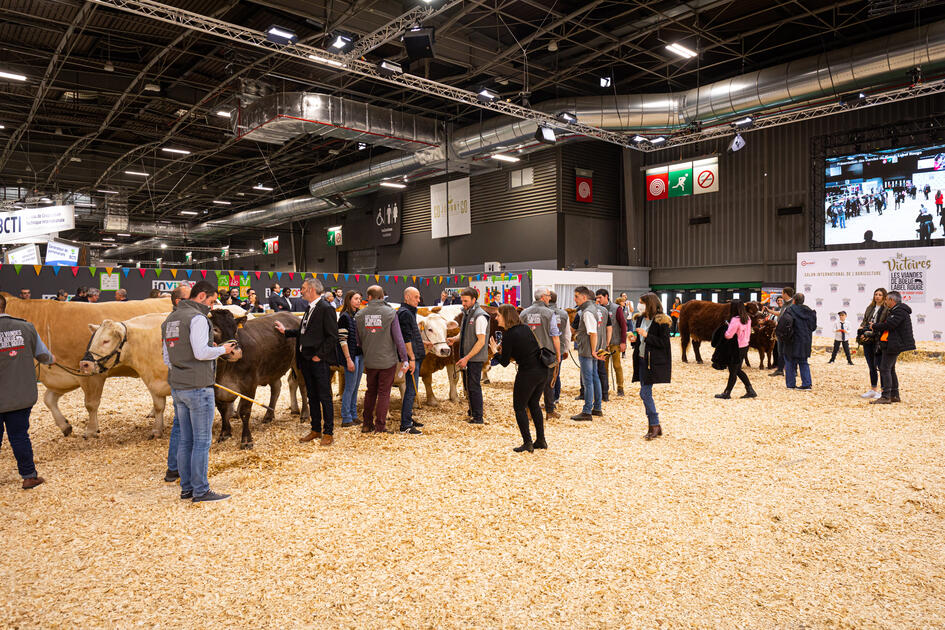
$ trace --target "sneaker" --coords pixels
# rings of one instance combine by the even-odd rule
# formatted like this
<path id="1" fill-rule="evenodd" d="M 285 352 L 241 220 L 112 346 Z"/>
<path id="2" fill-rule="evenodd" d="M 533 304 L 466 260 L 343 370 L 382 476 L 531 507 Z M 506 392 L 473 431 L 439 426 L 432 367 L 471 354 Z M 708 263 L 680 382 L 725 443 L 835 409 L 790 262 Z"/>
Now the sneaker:
<path id="1" fill-rule="evenodd" d="M 415 420 L 413 421 L 412 422 L 412 426 L 417 428 L 421 428 L 424 426 L 423 423 L 422 423 Z"/>
<path id="2" fill-rule="evenodd" d="M 230 498 L 230 495 L 226 494 L 216 493 L 211 490 L 204 494 L 199 496 L 193 496 L 192 501 L 196 503 L 197 502 L 208 502 L 221 501 Z"/>
<path id="3" fill-rule="evenodd" d="M 193 497 L 193 491 L 191 490 L 189 491 L 182 491 L 180 494 L 180 499 L 183 500 L 192 499 Z"/>
<path id="4" fill-rule="evenodd" d="M 163 478 L 165 482 L 173 482 L 179 479 L 180 476 L 178 470 L 172 470 L 168 468 L 166 471 L 164 478 Z"/>
<path id="5" fill-rule="evenodd" d="M 584 412 L 571 416 L 570 419 L 576 421 L 591 421 L 594 417 L 589 413 L 582 413 Z"/>
<path id="6" fill-rule="evenodd" d="M 878 393 L 871 389 L 872 390 L 868 390 L 859 396 L 862 398 L 867 399 L 869 399 L 874 398 L 874 394 Z"/>
<path id="7" fill-rule="evenodd" d="M 872 397 L 872 399 L 877 399 L 882 397 L 882 393 L 878 391 L 874 391 Z"/>
<path id="8" fill-rule="evenodd" d="M 800 386 L 796 388 L 799 390 L 803 390 L 808 391 L 812 389 L 812 386 L 808 385 L 809 386 Z"/>
<path id="9" fill-rule="evenodd" d="M 414 427 L 408 427 L 410 428 L 400 430 L 400 433 L 404 434 L 415 435 L 422 434 L 421 431 Z"/>

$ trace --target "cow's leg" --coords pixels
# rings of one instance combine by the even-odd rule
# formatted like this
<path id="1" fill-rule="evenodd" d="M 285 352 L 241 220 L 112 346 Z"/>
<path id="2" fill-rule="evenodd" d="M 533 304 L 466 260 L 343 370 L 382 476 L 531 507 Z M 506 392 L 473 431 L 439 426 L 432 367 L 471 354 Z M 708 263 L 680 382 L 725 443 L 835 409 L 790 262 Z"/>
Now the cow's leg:
<path id="1" fill-rule="evenodd" d="M 307 393 L 307 389 L 304 378 L 299 370 L 298 366 L 293 363 L 292 372 L 295 377 L 295 381 L 298 388 L 299 396 L 301 403 L 300 423 L 310 422 L 310 411 Z"/>
<path id="2" fill-rule="evenodd" d="M 683 363 L 688 363 L 687 351 L 690 343 L 690 336 L 687 322 L 680 322 L 678 329 L 679 330 L 681 349 L 681 358 Z"/>
<path id="3" fill-rule="evenodd" d="M 150 391 L 153 403 L 154 419 L 152 427 L 151 438 L 159 438 L 163 436 L 164 420 L 164 413 L 166 405 L 166 397 Z"/>
<path id="4" fill-rule="evenodd" d="M 44 395 L 44 403 L 52 415 L 57 426 L 65 436 L 69 436 L 72 432 L 73 428 L 59 408 L 58 403 L 63 393 L 47 389 Z"/>
<path id="5" fill-rule="evenodd" d="M 450 393 L 449 395 L 451 402 L 459 402 L 459 396 L 457 388 L 458 374 L 458 370 L 455 364 L 448 364 L 446 367 L 450 389 Z"/>
<path id="6" fill-rule="evenodd" d="M 750 364 L 750 362 L 748 354 L 746 352 L 746 355 L 744 359 L 744 363 L 746 367 L 751 367 Z"/>
<path id="7" fill-rule="evenodd" d="M 230 424 L 231 405 L 229 402 L 217 401 L 216 404 L 218 410 L 221 416 L 221 430 L 218 438 L 218 442 L 222 442 L 231 437 L 232 433 L 231 422 Z"/>
<path id="8" fill-rule="evenodd" d="M 85 406 L 89 415 L 87 426 L 83 436 L 84 438 L 97 437 L 99 434 L 98 420 L 97 415 L 100 404 L 102 392 L 105 380 L 105 376 L 92 376 L 82 380 L 81 386 L 85 396 Z"/>
<path id="9" fill-rule="evenodd" d="M 339 399 L 343 398 L 343 395 L 346 383 L 346 375 L 344 369 L 339 369 L 335 368 L 334 371 L 338 376 L 338 391 L 337 396 Z"/>
<path id="10" fill-rule="evenodd" d="M 253 449 L 253 441 L 250 429 L 250 424 L 252 407 L 252 403 L 244 399 L 240 399 L 237 410 L 239 416 L 242 423 L 242 430 L 240 444 L 240 449 Z M 255 398 L 256 388 L 251 388 L 250 392 L 243 393 L 251 398 Z"/>
<path id="11" fill-rule="evenodd" d="M 270 396 L 269 405 L 270 409 L 267 409 L 262 421 L 264 423 L 271 423 L 274 419 L 274 410 L 281 392 L 282 382 L 280 377 L 269 383 L 270 389 Z"/>
<path id="12" fill-rule="evenodd" d="M 696 363 L 701 364 L 703 363 L 701 356 L 700 349 L 701 341 L 697 340 L 692 340 L 692 346 L 695 357 Z"/>
<path id="13" fill-rule="evenodd" d="M 431 407 L 437 407 L 439 403 L 435 396 L 432 386 L 432 374 L 428 374 L 421 377 L 426 390 L 426 404 Z"/>
<path id="14" fill-rule="evenodd" d="M 290 415 L 300 415 L 297 392 L 298 388 L 298 382 L 295 369 L 294 367 L 289 370 L 287 379 L 290 401 Z"/>
<path id="15" fill-rule="evenodd" d="M 759 369 L 764 369 L 765 363 L 765 353 L 763 349 L 762 348 L 758 348 L 759 360 Z"/>
<path id="16" fill-rule="evenodd" d="M 491 362 L 488 360 L 483 363 L 481 384 L 490 384 L 491 382 L 488 376 L 489 371 L 491 367 Z"/>

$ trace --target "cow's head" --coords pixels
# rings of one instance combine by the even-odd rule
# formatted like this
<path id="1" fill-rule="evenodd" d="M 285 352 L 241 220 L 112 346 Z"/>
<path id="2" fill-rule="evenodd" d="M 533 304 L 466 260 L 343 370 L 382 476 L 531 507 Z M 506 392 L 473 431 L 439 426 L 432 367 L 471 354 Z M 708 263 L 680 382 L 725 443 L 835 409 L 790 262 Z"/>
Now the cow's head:
<path id="1" fill-rule="evenodd" d="M 418 322 L 421 332 L 421 338 L 425 342 L 433 345 L 432 353 L 440 357 L 448 357 L 453 352 L 447 341 L 447 337 L 455 336 L 459 330 L 459 325 L 454 321 L 448 321 L 442 316 L 437 313 L 432 313 L 424 319 Z"/>
<path id="2" fill-rule="evenodd" d="M 219 345 L 231 340 L 238 340 L 238 331 L 247 320 L 246 316 L 236 317 L 229 310 L 221 309 L 212 309 L 209 315 L 213 333 L 213 341 Z M 237 361 L 242 357 L 242 353 L 237 343 L 237 351 L 230 354 L 222 355 L 220 358 L 227 361 Z"/>
<path id="3" fill-rule="evenodd" d="M 92 335 L 86 352 L 79 364 L 80 371 L 84 374 L 98 374 L 106 371 L 117 364 L 120 360 L 120 350 L 126 337 L 126 331 L 123 324 L 107 319 L 101 325 L 89 324 L 89 329 Z"/>

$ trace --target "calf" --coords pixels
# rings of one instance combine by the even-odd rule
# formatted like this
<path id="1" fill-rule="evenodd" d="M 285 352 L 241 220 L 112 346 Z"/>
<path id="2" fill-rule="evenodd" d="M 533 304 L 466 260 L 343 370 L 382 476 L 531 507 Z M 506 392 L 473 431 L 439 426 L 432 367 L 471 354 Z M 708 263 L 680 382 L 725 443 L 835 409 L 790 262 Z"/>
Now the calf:
<path id="1" fill-rule="evenodd" d="M 682 305 L 678 322 L 681 344 L 681 356 L 683 362 L 688 362 L 687 350 L 691 340 L 695 358 L 697 363 L 703 363 L 700 351 L 701 341 L 711 341 L 713 334 L 718 327 L 729 319 L 730 303 L 718 303 L 700 300 L 691 300 Z M 746 302 L 745 306 L 750 318 L 758 314 L 759 308 L 757 302 Z"/>
<path id="2" fill-rule="evenodd" d="M 298 328 L 301 320 L 288 312 L 261 316 L 247 321 L 246 317 L 235 318 L 231 312 L 224 310 L 212 310 L 210 316 L 215 343 L 221 344 L 230 339 L 236 339 L 242 352 L 242 357 L 235 361 L 220 359 L 217 365 L 216 383 L 254 399 L 256 390 L 259 386 L 268 385 L 270 389 L 269 408 L 263 418 L 265 424 L 274 419 L 274 409 L 281 391 L 281 378 L 289 370 L 297 370 L 295 362 L 295 347 L 294 342 L 275 330 L 274 324 L 279 321 L 287 328 Z M 238 397 L 220 388 L 215 388 L 216 405 L 222 416 L 222 425 L 219 442 L 231 436 L 230 418 L 232 414 L 232 402 Z M 245 449 L 254 447 L 250 429 L 250 418 L 252 403 L 240 398 L 237 409 L 242 425 L 240 448 Z M 303 419 L 309 412 L 303 378 L 295 374 L 301 393 Z"/>
<path id="3" fill-rule="evenodd" d="M 459 331 L 459 326 L 455 321 L 449 320 L 438 312 L 433 312 L 426 317 L 418 316 L 418 324 L 426 350 L 425 356 L 419 370 L 419 376 L 408 374 L 396 381 L 400 388 L 402 398 L 405 391 L 405 385 L 402 378 L 417 378 L 422 379 L 426 393 L 426 404 L 432 407 L 438 406 L 438 402 L 432 388 L 432 380 L 433 374 L 441 369 L 446 369 L 450 388 L 449 397 L 452 402 L 458 402 L 459 398 L 457 388 L 458 374 L 455 364 L 459 357 L 459 349 L 458 344 L 454 344 L 451 349 L 447 342 L 448 336 L 455 336 Z"/>
<path id="4" fill-rule="evenodd" d="M 776 322 L 766 319 L 761 316 L 752 317 L 752 330 L 749 343 L 749 348 L 753 348 L 757 350 L 759 354 L 759 369 L 764 369 L 765 357 L 767 355 L 768 368 L 773 368 L 773 353 L 775 342 L 775 334 Z M 746 366 L 750 367 L 750 362 L 746 354 L 745 362 Z"/>

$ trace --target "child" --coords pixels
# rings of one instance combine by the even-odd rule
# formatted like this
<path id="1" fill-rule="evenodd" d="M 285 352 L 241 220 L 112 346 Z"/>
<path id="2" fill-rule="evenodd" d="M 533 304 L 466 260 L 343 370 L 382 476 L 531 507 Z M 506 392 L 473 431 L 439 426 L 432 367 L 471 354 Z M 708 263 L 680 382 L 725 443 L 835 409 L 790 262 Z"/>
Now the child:
<path id="1" fill-rule="evenodd" d="M 833 363 L 842 344 L 847 361 L 849 365 L 853 364 L 851 357 L 849 346 L 849 326 L 846 322 L 846 311 L 841 311 L 838 313 L 839 321 L 835 330 L 835 340 L 832 355 L 828 363 Z"/>

